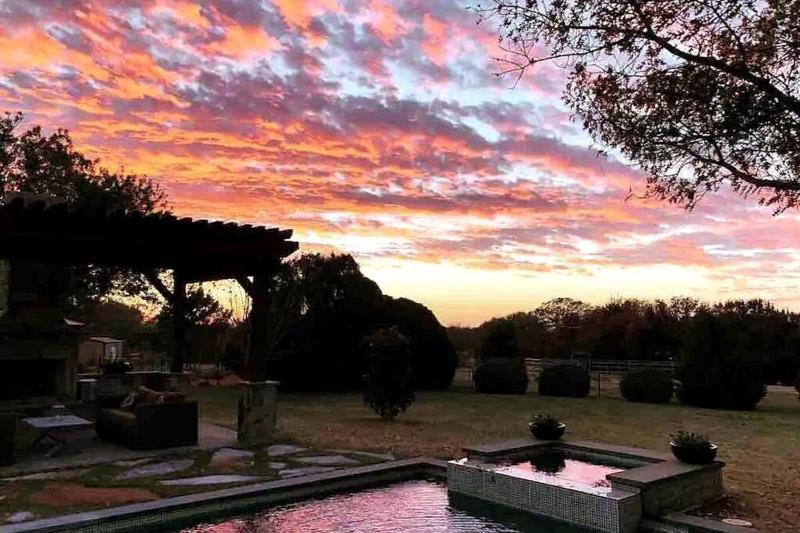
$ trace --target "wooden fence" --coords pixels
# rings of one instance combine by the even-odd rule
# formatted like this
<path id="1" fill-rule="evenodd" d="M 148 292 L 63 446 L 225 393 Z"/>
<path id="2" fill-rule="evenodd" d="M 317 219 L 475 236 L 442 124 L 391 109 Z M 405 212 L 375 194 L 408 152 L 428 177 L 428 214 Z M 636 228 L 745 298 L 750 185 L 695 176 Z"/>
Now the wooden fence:
<path id="1" fill-rule="evenodd" d="M 535 379 L 544 367 L 566 364 L 573 364 L 583 367 L 590 373 L 607 374 L 623 374 L 629 371 L 644 368 L 650 368 L 674 372 L 677 362 L 673 361 L 618 360 L 594 360 L 585 358 L 575 359 L 537 358 L 526 358 L 525 361 L 529 376 Z"/>

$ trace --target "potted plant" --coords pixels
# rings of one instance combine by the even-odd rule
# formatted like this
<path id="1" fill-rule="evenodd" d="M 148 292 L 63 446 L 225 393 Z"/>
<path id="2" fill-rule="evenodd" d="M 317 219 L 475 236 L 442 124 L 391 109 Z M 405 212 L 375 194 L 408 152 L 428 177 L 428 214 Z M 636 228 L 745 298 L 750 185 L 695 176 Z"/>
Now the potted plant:
<path id="1" fill-rule="evenodd" d="M 532 434 L 536 439 L 545 440 L 557 440 L 565 433 L 566 425 L 551 414 L 538 414 L 532 418 L 529 424 L 529 428 Z"/>
<path id="2" fill-rule="evenodd" d="M 676 458 L 683 462 L 691 464 L 707 464 L 713 462 L 717 453 L 717 446 L 709 441 L 707 436 L 691 432 L 679 431 L 671 436 L 670 446 L 672 451 Z"/>

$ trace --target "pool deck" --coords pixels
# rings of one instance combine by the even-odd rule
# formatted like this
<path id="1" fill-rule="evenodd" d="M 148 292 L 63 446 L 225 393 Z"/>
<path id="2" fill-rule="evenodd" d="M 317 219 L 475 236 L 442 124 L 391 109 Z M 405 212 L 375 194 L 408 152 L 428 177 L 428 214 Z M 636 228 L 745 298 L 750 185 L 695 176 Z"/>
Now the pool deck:
<path id="1" fill-rule="evenodd" d="M 94 429 L 82 430 L 70 445 L 75 453 L 65 453 L 55 457 L 48 457 L 38 449 L 31 450 L 18 462 L 12 466 L 0 467 L 0 479 L 50 471 L 87 467 L 101 464 L 178 455 L 205 450 L 213 450 L 225 447 L 236 446 L 236 431 L 205 422 L 200 422 L 198 426 L 198 445 L 151 450 L 132 450 L 116 444 L 97 439 Z"/>

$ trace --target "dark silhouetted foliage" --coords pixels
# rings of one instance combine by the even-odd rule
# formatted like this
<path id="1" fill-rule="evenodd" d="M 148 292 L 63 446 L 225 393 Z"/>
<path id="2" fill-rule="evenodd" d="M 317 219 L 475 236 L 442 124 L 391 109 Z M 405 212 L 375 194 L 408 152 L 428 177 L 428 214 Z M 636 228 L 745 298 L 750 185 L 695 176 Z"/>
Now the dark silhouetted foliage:
<path id="1" fill-rule="evenodd" d="M 743 317 L 732 311 L 715 314 L 709 311 L 703 311 L 696 316 L 688 327 L 677 375 L 679 381 L 678 398 L 684 404 L 702 407 L 746 410 L 753 409 L 766 393 L 763 366 L 756 348 L 747 337 L 748 331 L 743 322 Z"/>
<path id="2" fill-rule="evenodd" d="M 410 361 L 414 388 L 418 390 L 441 390 L 449 387 L 454 375 L 458 361 L 455 350 L 448 337 L 445 329 L 430 310 L 423 305 L 405 298 L 395 299 L 384 295 L 384 300 L 382 305 L 384 314 L 383 323 L 397 327 L 400 333 L 409 340 L 411 357 Z"/>
<path id="3" fill-rule="evenodd" d="M 306 254 L 286 264 L 278 276 L 275 300 L 282 303 L 273 310 L 283 331 L 273 333 L 273 354 L 264 354 L 272 359 L 268 367 L 269 378 L 281 381 L 281 388 L 285 390 L 359 390 L 363 382 L 363 338 L 373 332 L 381 323 L 383 296 L 378 286 L 362 274 L 356 261 L 350 255 L 336 255 Z"/>
<path id="4" fill-rule="evenodd" d="M 497 358 L 518 358 L 520 354 L 516 334 L 516 328 L 513 321 L 506 319 L 498 319 L 489 323 L 486 336 L 481 345 L 478 358 L 482 361 L 486 361 Z"/>
<path id="5" fill-rule="evenodd" d="M 16 131 L 23 121 L 22 113 L 0 115 L 0 202 L 6 193 L 21 193 L 54 197 L 75 206 L 106 210 L 123 209 L 147 214 L 167 211 L 166 194 L 157 182 L 142 176 L 114 173 L 100 166 L 97 160 L 89 159 L 75 149 L 68 131 L 61 129 L 46 136 L 38 125 L 23 132 Z M 143 274 L 123 268 L 89 265 L 79 265 L 68 268 L 72 274 L 66 297 L 72 310 L 83 313 L 85 306 L 100 301 L 104 296 L 116 294 L 141 297 L 153 301 L 158 300 Z M 54 271 L 63 267 L 48 265 Z"/>
<path id="6" fill-rule="evenodd" d="M 580 366 L 569 364 L 557 365 L 543 368 L 539 375 L 538 384 L 538 391 L 540 395 L 547 396 L 578 397 L 586 397 L 589 392 L 591 384 L 591 380 L 587 371 Z"/>
<path id="7" fill-rule="evenodd" d="M 673 391 L 674 387 L 670 372 L 662 370 L 645 368 L 630 371 L 624 375 L 620 382 L 620 393 L 626 400 L 634 402 L 655 403 L 669 403 L 673 395 Z"/>
<path id="8" fill-rule="evenodd" d="M 363 338 L 382 328 L 396 327 L 409 343 L 413 386 L 418 389 L 441 389 L 449 387 L 457 362 L 455 351 L 444 329 L 430 310 L 420 304 L 404 298 L 396 299 L 383 295 L 378 285 L 362 274 L 356 261 L 349 255 L 306 254 L 285 264 L 276 277 L 272 308 L 268 325 L 272 348 L 268 370 L 270 377 L 279 381 L 284 390 L 360 390 L 364 373 Z"/>
<path id="9" fill-rule="evenodd" d="M 411 370 L 410 351 L 411 344 L 407 338 L 400 334 L 396 327 L 379 330 L 365 339 L 365 353 L 364 402 L 384 419 L 391 420 L 404 411 L 415 401 Z"/>
<path id="10" fill-rule="evenodd" d="M 520 358 L 492 358 L 479 363 L 473 372 L 473 380 L 475 388 L 481 393 L 496 394 L 525 394 L 528 386 L 528 377 L 524 361 Z"/>
<path id="11" fill-rule="evenodd" d="M 566 70 L 564 100 L 594 140 L 618 151 L 648 173 L 646 195 L 692 208 L 708 193 L 724 188 L 774 207 L 777 212 L 796 207 L 800 201 L 800 154 L 796 136 L 800 118 L 800 42 L 796 38 L 797 2 L 760 2 L 752 0 L 717 0 L 698 2 L 679 0 L 640 1 L 622 0 L 476 0 L 482 16 L 494 19 L 499 27 L 507 62 L 503 71 L 519 75 L 542 62 L 551 62 Z"/>

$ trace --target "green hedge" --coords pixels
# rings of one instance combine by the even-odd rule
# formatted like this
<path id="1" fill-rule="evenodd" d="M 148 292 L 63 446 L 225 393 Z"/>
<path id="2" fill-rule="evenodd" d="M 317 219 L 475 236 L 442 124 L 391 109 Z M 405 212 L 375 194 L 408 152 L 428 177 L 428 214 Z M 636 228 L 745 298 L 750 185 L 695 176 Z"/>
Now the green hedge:
<path id="1" fill-rule="evenodd" d="M 670 372 L 662 370 L 645 368 L 630 371 L 624 375 L 620 382 L 620 394 L 627 400 L 633 402 L 656 403 L 669 403 L 672 399 L 674 387 Z"/>
<path id="2" fill-rule="evenodd" d="M 528 386 L 528 377 L 524 361 L 520 358 L 506 359 L 502 357 L 481 362 L 476 368 L 473 375 L 473 381 L 476 389 L 481 393 L 498 394 L 525 394 Z"/>
<path id="3" fill-rule="evenodd" d="M 580 366 L 569 364 L 564 364 L 544 368 L 539 375 L 538 386 L 539 394 L 545 396 L 580 397 L 584 397 L 588 396 L 591 385 L 591 380 L 587 371 Z"/>

